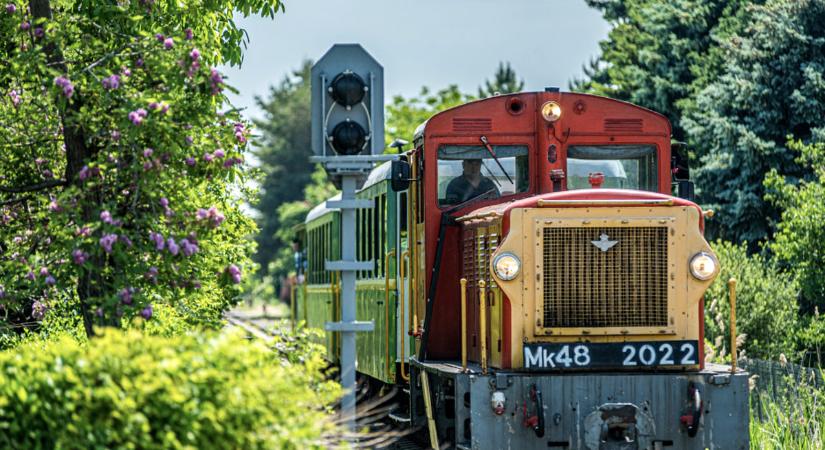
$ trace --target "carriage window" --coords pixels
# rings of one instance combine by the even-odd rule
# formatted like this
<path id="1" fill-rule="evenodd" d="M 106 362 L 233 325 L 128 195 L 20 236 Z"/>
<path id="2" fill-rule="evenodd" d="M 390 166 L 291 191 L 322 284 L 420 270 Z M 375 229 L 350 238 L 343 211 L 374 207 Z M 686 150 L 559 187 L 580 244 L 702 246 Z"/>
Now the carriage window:
<path id="1" fill-rule="evenodd" d="M 595 173 L 600 173 L 604 175 L 604 181 L 601 187 L 654 191 L 658 191 L 657 153 L 655 145 L 615 145 L 613 146 L 572 146 L 568 148 L 567 157 L 567 186 L 569 190 L 590 188 L 589 175 Z"/>
<path id="2" fill-rule="evenodd" d="M 439 205 L 456 205 L 478 197 L 485 198 L 496 198 L 527 191 L 529 183 L 528 147 L 524 145 L 493 145 L 492 149 L 497 159 L 482 145 L 450 145 L 440 147 L 438 151 L 438 193 Z"/>

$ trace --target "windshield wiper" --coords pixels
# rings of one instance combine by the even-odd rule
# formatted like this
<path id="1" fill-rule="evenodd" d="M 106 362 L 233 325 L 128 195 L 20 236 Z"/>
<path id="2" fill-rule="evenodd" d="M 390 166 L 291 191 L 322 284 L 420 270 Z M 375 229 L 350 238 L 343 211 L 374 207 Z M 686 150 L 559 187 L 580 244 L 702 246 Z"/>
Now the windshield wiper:
<path id="1" fill-rule="evenodd" d="M 510 183 L 514 185 L 515 184 L 510 176 L 504 168 L 502 164 L 495 153 L 492 147 L 489 143 L 487 137 L 482 135 L 480 139 L 482 143 L 488 152 L 493 158 L 507 178 Z"/>

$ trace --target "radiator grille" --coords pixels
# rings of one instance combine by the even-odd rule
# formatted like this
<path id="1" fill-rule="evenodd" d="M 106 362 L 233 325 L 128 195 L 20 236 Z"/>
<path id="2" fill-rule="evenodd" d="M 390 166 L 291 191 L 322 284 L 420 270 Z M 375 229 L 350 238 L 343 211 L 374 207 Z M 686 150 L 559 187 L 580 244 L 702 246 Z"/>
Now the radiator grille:
<path id="1" fill-rule="evenodd" d="M 604 120 L 604 130 L 607 132 L 641 132 L 643 129 L 643 119 L 614 119 L 608 118 Z"/>
<path id="2" fill-rule="evenodd" d="M 488 118 L 454 118 L 452 122 L 454 132 L 479 132 L 492 130 L 492 119 Z"/>
<path id="3" fill-rule="evenodd" d="M 668 241 L 666 227 L 617 227 L 585 228 L 544 228 L 543 235 L 543 323 L 545 328 L 560 327 L 604 327 L 667 326 L 667 287 Z M 609 241 L 618 241 L 609 251 L 602 251 L 590 241 L 599 241 L 603 233 Z"/>

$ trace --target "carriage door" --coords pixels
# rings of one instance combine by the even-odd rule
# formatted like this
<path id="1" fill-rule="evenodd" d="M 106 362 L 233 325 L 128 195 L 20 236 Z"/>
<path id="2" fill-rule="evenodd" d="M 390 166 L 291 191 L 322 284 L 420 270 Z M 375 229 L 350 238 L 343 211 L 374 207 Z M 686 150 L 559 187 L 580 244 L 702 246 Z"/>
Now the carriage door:
<path id="1" fill-rule="evenodd" d="M 396 219 L 398 224 L 395 239 L 397 246 L 396 251 L 398 256 L 397 261 L 396 281 L 398 288 L 398 296 L 399 306 L 396 310 L 396 347 L 396 360 L 399 365 L 401 377 L 407 380 L 409 370 L 407 366 L 412 348 L 410 344 L 411 338 L 408 333 L 412 319 L 411 314 L 411 293 L 410 284 L 412 267 L 409 240 L 408 191 L 396 192 Z"/>

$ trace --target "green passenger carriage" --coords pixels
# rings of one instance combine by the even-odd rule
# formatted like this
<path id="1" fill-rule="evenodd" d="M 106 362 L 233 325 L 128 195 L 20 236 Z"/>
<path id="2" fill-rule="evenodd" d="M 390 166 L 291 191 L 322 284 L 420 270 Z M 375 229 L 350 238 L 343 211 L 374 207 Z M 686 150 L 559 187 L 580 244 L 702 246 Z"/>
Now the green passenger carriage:
<path id="1" fill-rule="evenodd" d="M 399 293 L 399 286 L 409 284 L 401 282 L 401 263 L 407 251 L 407 192 L 395 192 L 389 187 L 390 163 L 384 163 L 372 171 L 356 197 L 361 200 L 370 200 L 373 204 L 372 208 L 359 210 L 356 215 L 357 245 L 357 260 L 373 262 L 373 270 L 356 272 L 356 302 L 357 320 L 375 321 L 374 332 L 357 334 L 358 371 L 383 382 L 393 384 L 407 377 L 406 370 L 401 366 L 403 356 L 405 365 L 412 350 L 412 337 L 405 333 L 401 340 L 398 332 L 407 328 L 400 324 L 411 321 L 401 313 L 409 308 L 409 292 Z M 301 231 L 308 250 L 305 282 L 295 288 L 294 318 L 312 328 L 323 329 L 326 322 L 340 320 L 340 274 L 323 270 L 325 261 L 340 259 L 341 219 L 339 210 L 327 208 L 323 203 L 310 210 Z M 326 333 L 321 343 L 326 346 L 329 360 L 337 363 L 340 351 L 338 333 Z M 405 280 L 409 279 L 409 260 L 404 260 Z M 407 308 L 399 309 L 398 304 L 403 299 Z M 339 195 L 328 200 L 337 200 Z M 401 348 L 402 341 L 407 345 Z"/>

